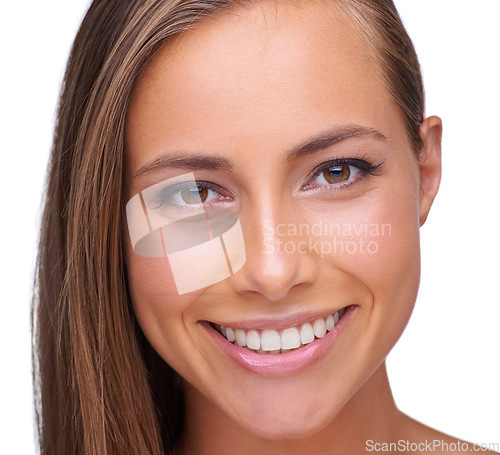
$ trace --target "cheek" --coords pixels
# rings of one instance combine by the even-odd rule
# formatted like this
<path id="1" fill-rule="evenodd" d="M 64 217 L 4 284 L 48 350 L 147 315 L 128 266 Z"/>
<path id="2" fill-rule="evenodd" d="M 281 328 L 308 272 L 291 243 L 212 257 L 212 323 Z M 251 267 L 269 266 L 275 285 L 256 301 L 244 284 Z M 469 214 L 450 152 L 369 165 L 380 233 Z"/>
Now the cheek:
<path id="1" fill-rule="evenodd" d="M 322 256 L 320 269 L 333 271 L 332 280 L 335 280 L 335 272 L 349 275 L 368 298 L 360 308 L 366 322 L 363 335 L 372 347 L 376 346 L 380 355 L 387 354 L 388 349 L 397 341 L 407 323 L 413 309 L 417 294 L 420 277 L 420 259 L 418 205 L 418 192 L 409 190 L 409 184 L 404 191 L 387 191 L 382 187 L 367 194 L 361 199 L 338 207 L 327 219 L 327 224 L 334 227 L 336 235 L 322 236 L 321 241 L 334 246 L 329 253 Z"/>
<path id="2" fill-rule="evenodd" d="M 413 310 L 417 295 L 420 278 L 420 264 L 419 223 L 416 198 L 409 194 L 402 195 L 397 198 L 387 198 L 384 202 L 370 211 L 371 216 L 388 225 L 391 233 L 377 238 L 378 252 L 366 261 L 366 266 L 362 268 L 364 275 L 364 280 L 373 297 L 373 301 L 366 333 L 367 339 L 372 340 L 369 344 L 375 347 L 373 354 L 386 355 L 399 338 L 407 324 Z"/>
<path id="3" fill-rule="evenodd" d="M 372 242 L 373 248 L 358 261 L 359 269 L 363 276 L 363 280 L 372 292 L 374 303 L 374 314 L 381 313 L 399 315 L 406 320 L 413 307 L 417 292 L 420 274 L 419 223 L 416 200 L 411 194 L 404 194 L 396 198 L 384 197 L 381 203 L 372 206 L 365 211 L 365 215 L 378 229 L 373 228 L 373 235 L 368 236 L 367 242 Z"/>
<path id="4" fill-rule="evenodd" d="M 389 349 L 394 345 L 406 326 L 414 306 L 417 295 L 420 278 L 420 261 L 418 199 L 417 192 L 407 191 L 382 194 L 367 203 L 357 218 L 351 213 L 351 223 L 368 227 L 361 235 L 354 235 L 353 239 L 360 245 L 363 240 L 366 247 L 364 251 L 359 250 L 354 254 L 343 254 L 340 260 L 344 270 L 356 277 L 359 283 L 366 288 L 371 295 L 371 304 L 365 308 L 367 322 L 365 336 L 372 341 L 367 344 L 375 348 L 370 355 L 378 354 L 386 355 Z"/>
<path id="5" fill-rule="evenodd" d="M 174 279 L 167 258 L 147 258 L 136 255 L 129 244 L 126 249 L 127 275 L 134 311 L 140 326 L 147 339 L 155 350 L 165 361 L 173 366 L 178 366 L 182 372 L 182 347 L 190 344 L 189 333 L 184 330 L 189 320 L 188 309 L 192 296 L 179 296 L 176 288 Z"/>
<path id="6" fill-rule="evenodd" d="M 178 296 L 173 276 L 167 258 L 149 258 L 138 256 L 129 248 L 127 252 L 127 266 L 128 280 L 134 303 L 139 303 L 146 296 L 158 299 L 170 299 Z"/>

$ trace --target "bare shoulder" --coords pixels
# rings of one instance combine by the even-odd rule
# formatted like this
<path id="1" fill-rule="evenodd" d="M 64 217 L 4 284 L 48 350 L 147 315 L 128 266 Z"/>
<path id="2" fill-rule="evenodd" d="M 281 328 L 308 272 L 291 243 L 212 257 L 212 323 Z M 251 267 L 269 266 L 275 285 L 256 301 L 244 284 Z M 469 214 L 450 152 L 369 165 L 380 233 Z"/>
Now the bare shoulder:
<path id="1" fill-rule="evenodd" d="M 499 455 L 500 447 L 500 441 L 474 442 L 468 442 L 441 432 L 427 426 L 407 416 L 406 417 L 405 433 L 409 442 L 408 447 L 408 454 L 415 453 L 432 455 Z"/>

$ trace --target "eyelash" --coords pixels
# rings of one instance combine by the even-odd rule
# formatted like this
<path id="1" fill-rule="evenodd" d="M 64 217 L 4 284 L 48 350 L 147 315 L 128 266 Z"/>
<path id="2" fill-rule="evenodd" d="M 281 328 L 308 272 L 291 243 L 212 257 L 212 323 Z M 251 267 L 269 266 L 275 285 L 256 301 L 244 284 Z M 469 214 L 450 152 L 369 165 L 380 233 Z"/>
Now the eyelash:
<path id="1" fill-rule="evenodd" d="M 319 176 L 327 169 L 332 167 L 345 165 L 357 168 L 359 171 L 354 178 L 341 183 L 316 185 L 313 183 L 307 183 L 301 187 L 301 190 L 306 191 L 312 188 L 319 188 L 327 191 L 336 190 L 336 191 L 345 189 L 353 185 L 361 180 L 368 175 L 373 176 L 378 175 L 380 169 L 384 162 L 376 164 L 372 163 L 366 158 L 357 159 L 351 158 L 338 158 L 323 163 L 318 166 L 307 176 L 306 181 L 309 182 Z M 159 192 L 154 201 L 156 204 L 155 210 L 167 205 L 182 207 L 177 204 L 168 204 L 168 200 L 173 196 L 182 190 L 188 188 L 194 188 L 190 181 L 176 184 L 165 188 Z M 232 193 L 213 183 L 204 181 L 196 181 L 196 187 L 200 189 L 207 189 L 215 192 L 224 197 L 232 197 Z M 196 207 L 196 204 L 191 205 Z M 178 209 L 183 211 L 183 208 Z"/>

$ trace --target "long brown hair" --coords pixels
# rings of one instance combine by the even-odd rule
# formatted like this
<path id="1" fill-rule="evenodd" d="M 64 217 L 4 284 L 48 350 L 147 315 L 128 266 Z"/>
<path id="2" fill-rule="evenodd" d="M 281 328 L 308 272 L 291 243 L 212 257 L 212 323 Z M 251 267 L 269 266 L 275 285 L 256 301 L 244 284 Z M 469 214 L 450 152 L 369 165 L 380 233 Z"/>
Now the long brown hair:
<path id="1" fill-rule="evenodd" d="M 35 395 L 40 449 L 43 455 L 96 454 L 170 454 L 182 429 L 183 406 L 180 378 L 152 349 L 135 321 L 128 290 L 122 247 L 124 239 L 122 228 L 122 175 L 125 117 L 134 82 L 153 54 L 165 41 L 229 6 L 250 5 L 256 1 L 220 0 L 199 1 L 189 0 L 94 0 L 75 38 L 62 88 L 47 181 L 38 257 L 33 312 L 33 350 Z M 361 32 L 373 40 L 379 63 L 393 98 L 401 109 L 411 143 L 417 152 L 420 148 L 419 126 L 423 118 L 424 100 L 419 66 L 413 47 L 391 0 L 332 0 L 325 2 L 341 6 L 356 22 Z"/>

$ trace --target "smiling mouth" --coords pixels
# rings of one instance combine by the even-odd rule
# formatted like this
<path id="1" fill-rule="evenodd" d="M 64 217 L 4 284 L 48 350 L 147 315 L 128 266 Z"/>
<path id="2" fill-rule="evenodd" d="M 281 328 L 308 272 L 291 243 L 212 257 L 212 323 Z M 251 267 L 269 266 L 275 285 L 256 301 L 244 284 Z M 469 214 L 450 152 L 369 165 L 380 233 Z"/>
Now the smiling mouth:
<path id="1" fill-rule="evenodd" d="M 244 347 L 257 353 L 264 354 L 281 354 L 302 348 L 318 339 L 325 337 L 328 332 L 332 331 L 337 324 L 342 318 L 349 307 L 345 307 L 335 313 L 330 315 L 325 318 L 321 318 L 279 331 L 266 329 L 262 330 L 246 330 L 227 327 L 214 323 L 209 324 L 222 335 L 228 341 L 236 346 Z"/>

